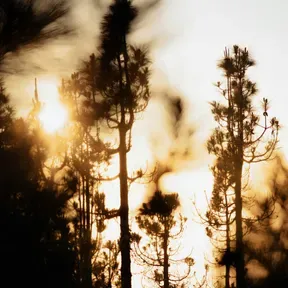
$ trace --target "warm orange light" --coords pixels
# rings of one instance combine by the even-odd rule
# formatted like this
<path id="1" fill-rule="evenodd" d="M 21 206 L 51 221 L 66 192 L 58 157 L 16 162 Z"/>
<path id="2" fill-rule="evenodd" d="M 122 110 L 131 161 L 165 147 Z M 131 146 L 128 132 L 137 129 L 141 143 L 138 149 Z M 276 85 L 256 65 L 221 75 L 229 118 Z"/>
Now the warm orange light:
<path id="1" fill-rule="evenodd" d="M 38 82 L 38 92 L 40 99 L 40 101 L 43 105 L 41 110 L 38 116 L 44 130 L 49 133 L 52 133 L 64 127 L 68 120 L 68 113 L 64 106 L 63 106 L 59 100 L 59 96 L 57 88 L 57 84 L 52 81 L 42 81 L 44 80 Z"/>
<path id="2" fill-rule="evenodd" d="M 57 103 L 47 103 L 40 112 L 39 114 L 39 118 L 46 132 L 51 133 L 52 133 L 62 128 L 63 128 L 66 123 L 68 118 L 67 111 L 61 104 L 56 102 Z"/>

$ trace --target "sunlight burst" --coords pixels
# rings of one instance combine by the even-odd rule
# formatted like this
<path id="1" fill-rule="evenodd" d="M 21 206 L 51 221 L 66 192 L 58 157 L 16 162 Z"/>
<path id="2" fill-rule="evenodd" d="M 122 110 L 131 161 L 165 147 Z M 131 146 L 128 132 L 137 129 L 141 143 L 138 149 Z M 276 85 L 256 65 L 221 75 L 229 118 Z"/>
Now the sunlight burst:
<path id="1" fill-rule="evenodd" d="M 43 127 L 48 133 L 52 133 L 62 128 L 63 128 L 66 123 L 68 118 L 67 111 L 60 103 L 49 103 L 44 106 L 42 110 L 39 114 L 39 118 L 43 126 Z"/>
<path id="2" fill-rule="evenodd" d="M 50 81 L 42 81 L 44 80 L 40 81 L 39 80 L 38 89 L 40 100 L 43 104 L 42 108 L 38 116 L 44 130 L 49 133 L 52 133 L 64 127 L 68 120 L 68 112 L 60 101 L 58 92 L 57 88 L 57 84 Z"/>

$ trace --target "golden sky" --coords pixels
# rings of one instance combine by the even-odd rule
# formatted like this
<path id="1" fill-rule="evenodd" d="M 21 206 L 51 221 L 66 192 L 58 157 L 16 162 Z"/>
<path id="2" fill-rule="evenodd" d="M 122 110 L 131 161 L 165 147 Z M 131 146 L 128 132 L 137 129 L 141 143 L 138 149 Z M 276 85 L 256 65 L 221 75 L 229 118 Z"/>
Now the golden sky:
<path id="1" fill-rule="evenodd" d="M 188 117 L 190 122 L 196 124 L 203 140 L 210 133 L 209 129 L 212 122 L 208 101 L 218 98 L 217 92 L 212 83 L 219 80 L 220 74 L 215 65 L 222 55 L 224 47 L 236 44 L 247 46 L 257 63 L 251 74 L 260 89 L 258 99 L 265 97 L 271 100 L 271 113 L 279 118 L 283 127 L 281 134 L 283 140 L 287 133 L 285 128 L 286 112 L 285 102 L 286 84 L 286 77 L 285 68 L 288 63 L 288 43 L 286 36 L 287 19 L 286 14 L 288 3 L 284 0 L 269 1 L 253 0 L 234 1 L 222 0 L 215 1 L 209 0 L 198 1 L 192 0 L 162 0 L 161 4 L 137 25 L 136 30 L 131 37 L 134 43 L 150 43 L 153 62 L 153 87 L 166 86 L 170 89 L 174 89 L 187 99 L 190 110 Z M 93 50 L 97 43 L 96 39 L 99 32 L 99 22 L 103 11 L 96 7 L 91 0 L 73 1 L 73 9 L 69 18 L 72 26 L 77 28 L 77 36 L 64 40 L 55 40 L 44 48 L 21 53 L 15 56 L 8 58 L 7 62 L 23 70 L 25 76 L 14 73 L 7 78 L 7 83 L 12 94 L 12 98 L 17 106 L 26 109 L 30 106 L 31 95 L 19 93 L 19 89 L 32 84 L 35 76 L 39 78 L 52 79 L 56 82 L 63 76 L 69 75 L 77 66 L 80 60 Z"/>

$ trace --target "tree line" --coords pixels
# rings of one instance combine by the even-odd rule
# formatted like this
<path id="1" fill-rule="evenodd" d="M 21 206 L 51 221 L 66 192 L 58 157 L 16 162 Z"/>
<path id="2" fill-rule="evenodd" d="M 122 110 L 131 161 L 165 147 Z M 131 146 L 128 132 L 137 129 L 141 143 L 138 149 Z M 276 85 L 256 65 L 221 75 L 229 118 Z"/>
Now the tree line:
<path id="1" fill-rule="evenodd" d="M 136 6 L 129 0 L 113 0 L 103 17 L 100 29 L 99 45 L 71 76 L 62 80 L 59 92 L 71 115 L 66 135 L 46 135 L 37 116 L 43 104 L 39 100 L 36 79 L 33 106 L 27 118 L 17 118 L 5 88 L 5 73 L 0 88 L 0 175 L 1 191 L 0 195 L 3 260 L 2 281 L 6 280 L 9 288 L 27 285 L 31 287 L 80 287 L 87 288 L 132 287 L 132 261 L 141 266 L 148 287 L 174 288 L 179 287 L 272 287 L 285 287 L 288 273 L 286 228 L 285 224 L 288 170 L 280 158 L 276 162 L 274 170 L 279 172 L 271 176 L 271 197 L 252 196 L 249 187 L 249 168 L 253 163 L 266 162 L 274 157 L 278 142 L 279 123 L 277 119 L 268 115 L 269 101 L 263 98 L 263 111 L 256 111 L 254 99 L 257 94 L 257 86 L 248 76 L 248 70 L 256 64 L 248 50 L 236 45 L 226 50 L 217 67 L 223 72 L 223 78 L 215 84 L 223 100 L 210 103 L 216 126 L 207 143 L 207 151 L 215 156 L 211 169 L 214 179 L 211 199 L 207 201 L 207 212 L 203 213 L 191 202 L 191 212 L 195 210 L 213 245 L 213 261 L 206 261 L 216 272 L 212 280 L 206 275 L 198 280 L 194 265 L 193 252 L 180 260 L 177 256 L 187 219 L 181 214 L 181 202 L 177 193 L 167 194 L 159 189 L 159 166 L 150 173 L 141 169 L 129 176 L 127 156 L 133 144 L 133 126 L 138 117 L 146 108 L 152 95 L 150 82 L 151 62 L 147 48 L 133 45 L 128 37 L 137 18 L 148 6 Z M 54 36 L 64 36 L 74 32 L 67 27 L 52 25 L 67 15 L 69 8 L 64 2 L 59 1 L 36 13 L 35 9 L 36 1 L 7 1 L 1 1 L 0 60 L 4 71 L 3 58 L 21 48 L 42 45 Z M 129 204 L 129 192 L 131 184 L 142 179 L 155 183 L 155 192 L 140 206 L 135 219 L 140 231 L 132 231 Z M 105 181 L 119 181 L 120 205 L 118 209 L 108 209 L 106 205 L 106 195 L 102 185 Z M 103 233 L 111 219 L 119 219 L 120 237 L 116 242 L 105 239 Z M 185 109 L 180 99 L 171 103 L 177 124 Z M 112 159 L 118 159 L 117 175 L 107 175 L 106 171 L 111 165 Z M 284 224 L 275 229 L 273 223 L 279 214 Z M 116 137 L 116 143 L 107 141 L 107 132 Z M 253 275 L 254 270 L 262 271 L 262 277 Z M 265 242 L 256 239 L 270 239 Z"/>

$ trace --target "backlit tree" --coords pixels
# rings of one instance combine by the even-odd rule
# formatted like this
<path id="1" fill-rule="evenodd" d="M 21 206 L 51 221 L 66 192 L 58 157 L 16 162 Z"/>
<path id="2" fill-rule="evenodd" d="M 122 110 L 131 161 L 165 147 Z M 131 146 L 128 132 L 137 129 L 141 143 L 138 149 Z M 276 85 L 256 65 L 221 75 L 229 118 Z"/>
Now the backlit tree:
<path id="1" fill-rule="evenodd" d="M 228 176 L 229 184 L 234 191 L 235 195 L 233 200 L 235 212 L 235 222 L 236 242 L 235 253 L 236 279 L 237 287 L 246 287 L 245 280 L 245 269 L 243 243 L 243 197 L 245 183 L 243 184 L 244 165 L 248 165 L 259 162 L 268 160 L 272 155 L 278 141 L 279 122 L 274 118 L 268 121 L 268 103 L 267 99 L 263 98 L 263 124 L 253 106 L 253 99 L 257 92 L 256 84 L 248 78 L 247 71 L 255 64 L 247 49 L 234 46 L 231 52 L 226 48 L 223 58 L 217 66 L 224 72 L 224 83 L 217 82 L 217 86 L 223 97 L 224 102 L 211 102 L 213 116 L 218 126 L 214 131 L 208 142 L 208 151 L 216 156 L 218 163 L 226 164 L 228 170 L 225 172 Z M 268 137 L 268 131 L 270 131 L 270 137 Z M 262 143 L 266 140 L 266 144 Z M 224 185 L 223 181 L 220 185 Z"/>

